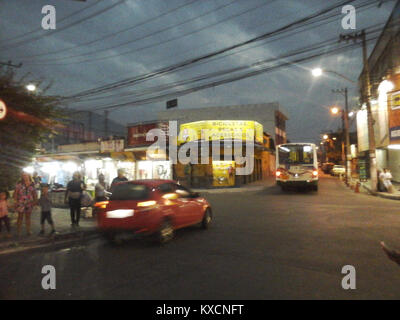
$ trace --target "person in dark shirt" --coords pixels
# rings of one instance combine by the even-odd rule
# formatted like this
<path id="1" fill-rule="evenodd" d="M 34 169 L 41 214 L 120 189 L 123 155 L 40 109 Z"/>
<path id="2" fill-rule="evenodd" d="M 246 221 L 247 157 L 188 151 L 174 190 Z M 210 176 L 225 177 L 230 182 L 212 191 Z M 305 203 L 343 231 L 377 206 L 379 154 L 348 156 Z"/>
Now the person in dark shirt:
<path id="1" fill-rule="evenodd" d="M 122 169 L 118 169 L 118 175 L 117 177 L 113 179 L 110 189 L 111 189 L 111 193 L 112 192 L 114 187 L 116 183 L 128 181 L 128 180 L 125 176 L 124 170 Z"/>
<path id="2" fill-rule="evenodd" d="M 79 172 L 75 172 L 73 175 L 73 179 L 67 185 L 67 190 L 65 196 L 65 202 L 69 204 L 70 208 L 71 222 L 71 227 L 79 226 L 80 215 L 81 211 L 81 202 L 82 194 L 85 188 L 83 181 L 81 180 L 81 176 Z"/>

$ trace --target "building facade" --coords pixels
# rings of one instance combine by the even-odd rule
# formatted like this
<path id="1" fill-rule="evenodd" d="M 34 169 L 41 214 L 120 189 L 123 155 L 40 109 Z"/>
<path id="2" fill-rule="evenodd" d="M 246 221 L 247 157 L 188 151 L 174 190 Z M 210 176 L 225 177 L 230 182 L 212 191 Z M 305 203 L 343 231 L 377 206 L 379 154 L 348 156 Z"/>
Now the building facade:
<path id="1" fill-rule="evenodd" d="M 271 137 L 275 144 L 285 143 L 287 141 L 286 134 L 286 122 L 288 118 L 286 113 L 277 101 L 271 103 L 251 104 L 243 105 L 221 106 L 203 108 L 187 109 L 170 109 L 160 112 L 158 115 L 159 120 L 166 121 L 174 120 L 178 122 L 178 127 L 183 123 L 207 120 L 237 120 L 258 121 L 263 127 L 264 132 Z"/>
<path id="2" fill-rule="evenodd" d="M 374 122 L 374 129 L 376 149 L 376 157 L 378 169 L 389 168 L 395 181 L 400 181 L 400 1 L 398 1 L 381 34 L 368 60 L 370 72 L 371 94 L 370 99 L 372 115 Z M 357 114 L 357 126 L 359 159 L 368 164 L 368 151 L 369 147 L 367 119 L 367 112 L 364 104 L 360 111 Z M 359 78 L 359 83 L 361 95 L 361 102 L 365 104 L 365 73 L 364 69 Z"/>

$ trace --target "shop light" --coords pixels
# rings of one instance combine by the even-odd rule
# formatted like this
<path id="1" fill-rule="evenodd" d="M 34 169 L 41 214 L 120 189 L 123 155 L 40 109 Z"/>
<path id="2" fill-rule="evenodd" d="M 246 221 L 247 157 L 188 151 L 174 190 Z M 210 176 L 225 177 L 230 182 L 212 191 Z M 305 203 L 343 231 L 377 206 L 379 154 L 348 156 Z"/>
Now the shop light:
<path id="1" fill-rule="evenodd" d="M 400 150 L 400 144 L 392 144 L 394 145 L 390 145 L 389 144 L 388 149 L 396 150 Z"/>
<path id="2" fill-rule="evenodd" d="M 102 167 L 102 163 L 101 160 L 98 160 L 93 159 L 89 160 L 86 160 L 85 163 L 85 167 L 90 168 L 98 168 Z"/>
<path id="3" fill-rule="evenodd" d="M 378 88 L 378 92 L 386 94 L 388 92 L 392 91 L 394 87 L 393 83 L 391 81 L 385 80 L 381 82 Z"/>
<path id="4" fill-rule="evenodd" d="M 34 170 L 35 169 L 31 166 L 27 166 L 29 167 L 26 167 L 22 170 L 25 172 L 31 174 L 33 174 Z"/>
<path id="5" fill-rule="evenodd" d="M 46 173 L 52 176 L 56 175 L 60 168 L 60 166 L 58 162 L 51 162 L 43 164 L 41 170 Z"/>
<path id="6" fill-rule="evenodd" d="M 68 172 L 72 173 L 76 171 L 77 171 L 77 165 L 75 163 L 71 162 L 66 162 L 66 163 L 62 165 L 62 169 Z"/>

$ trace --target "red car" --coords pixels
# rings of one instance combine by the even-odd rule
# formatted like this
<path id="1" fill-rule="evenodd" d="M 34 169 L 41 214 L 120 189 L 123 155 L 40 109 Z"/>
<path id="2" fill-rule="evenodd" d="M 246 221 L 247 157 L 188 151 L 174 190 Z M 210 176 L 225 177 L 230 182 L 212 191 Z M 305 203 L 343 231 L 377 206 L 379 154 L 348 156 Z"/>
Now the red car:
<path id="1" fill-rule="evenodd" d="M 163 243 L 168 241 L 173 238 L 174 230 L 199 223 L 204 229 L 208 228 L 212 220 L 212 213 L 210 204 L 203 197 L 171 180 L 134 180 L 136 181 L 123 182 L 115 185 L 110 200 L 96 203 L 98 227 L 103 234 L 111 241 L 115 240 L 115 235 L 120 232 L 130 232 L 154 235 L 159 242 Z"/>

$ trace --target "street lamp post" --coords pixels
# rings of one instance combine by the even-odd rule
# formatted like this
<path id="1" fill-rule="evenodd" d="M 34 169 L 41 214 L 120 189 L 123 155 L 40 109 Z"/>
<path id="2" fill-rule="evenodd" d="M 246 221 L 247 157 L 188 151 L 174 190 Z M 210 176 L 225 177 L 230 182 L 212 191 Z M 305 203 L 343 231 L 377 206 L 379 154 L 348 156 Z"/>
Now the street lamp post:
<path id="1" fill-rule="evenodd" d="M 345 136 L 345 155 L 346 179 L 345 181 L 347 185 L 351 179 L 351 166 L 350 157 L 351 159 L 350 150 L 349 122 L 348 117 L 349 116 L 348 107 L 348 87 L 340 90 L 333 91 L 338 92 L 343 94 L 345 98 L 345 108 L 342 112 L 342 123 Z M 312 70 L 312 75 L 315 77 L 319 77 L 325 72 L 331 73 L 344 79 L 352 84 L 356 84 L 356 82 L 341 74 L 335 71 L 329 70 L 324 70 L 320 68 L 316 68 Z"/>
<path id="2" fill-rule="evenodd" d="M 338 90 L 334 90 L 333 92 L 343 94 L 345 98 L 345 107 L 343 111 L 342 109 L 342 128 L 344 132 L 345 136 L 345 158 L 346 178 L 346 182 L 347 186 L 348 184 L 351 179 L 351 164 L 350 143 L 349 116 L 348 103 L 348 89 L 346 86 L 346 88 Z"/>

